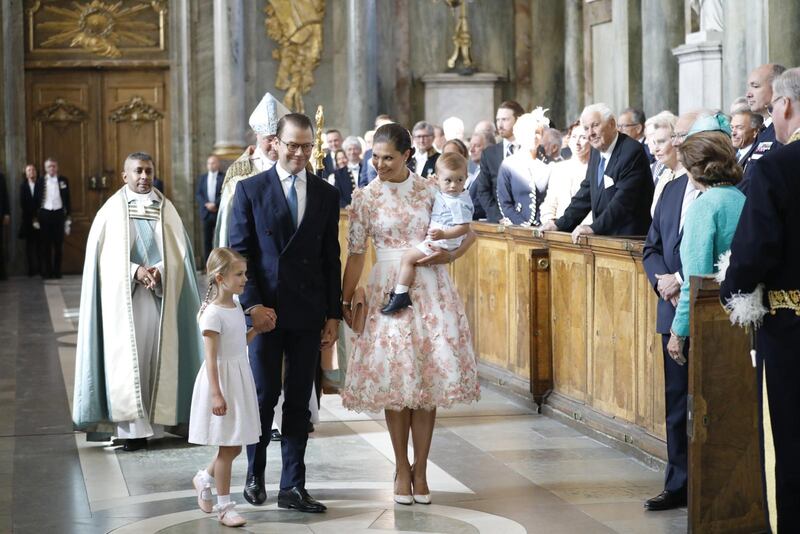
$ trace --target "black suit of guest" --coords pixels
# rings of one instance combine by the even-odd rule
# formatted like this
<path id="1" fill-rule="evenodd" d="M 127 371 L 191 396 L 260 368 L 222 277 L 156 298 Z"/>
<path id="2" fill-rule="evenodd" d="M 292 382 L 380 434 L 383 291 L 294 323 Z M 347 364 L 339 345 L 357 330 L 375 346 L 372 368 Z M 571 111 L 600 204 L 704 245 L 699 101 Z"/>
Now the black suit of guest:
<path id="1" fill-rule="evenodd" d="M 340 208 L 345 208 L 351 204 L 352 198 L 352 193 L 354 189 L 353 184 L 354 179 L 348 167 L 346 166 L 338 169 L 334 172 L 335 186 L 339 192 L 339 202 Z M 359 163 L 358 172 L 355 178 L 356 182 L 361 174 L 363 164 Z"/>
<path id="2" fill-rule="evenodd" d="M 561 218 L 556 221 L 558 229 L 564 231 L 573 231 L 591 210 L 594 219 L 590 226 L 596 235 L 643 236 L 647 234 L 651 221 L 650 211 L 654 190 L 654 186 L 649 164 L 641 143 L 619 132 L 618 137 L 609 160 L 605 162 L 605 168 L 603 174 L 612 180 L 609 184 L 599 173 L 601 153 L 592 147 L 585 179 Z"/>
<path id="3" fill-rule="evenodd" d="M 683 236 L 680 222 L 685 193 L 689 177 L 684 174 L 666 185 L 656 205 L 651 226 L 646 239 L 643 254 L 644 269 L 659 299 L 657 309 L 657 324 L 656 332 L 662 335 L 665 381 L 665 413 L 668 455 L 664 490 L 684 496 L 687 490 L 688 470 L 687 408 L 688 382 L 688 365 L 678 365 L 669 355 L 667 348 L 676 307 L 670 302 L 659 297 L 657 275 L 683 273 L 679 247 Z M 688 360 L 690 341 L 686 340 L 683 355 Z"/>
<path id="4" fill-rule="evenodd" d="M 38 220 L 40 224 L 40 234 L 42 245 L 42 273 L 45 278 L 60 278 L 64 238 L 65 222 L 71 213 L 70 204 L 70 192 L 67 178 L 59 175 L 56 182 L 49 181 L 47 176 L 42 177 L 37 180 L 41 191 L 41 201 L 38 211 Z M 54 185 L 61 202 L 62 208 L 52 209 L 52 205 L 48 204 L 49 190 Z"/>
<path id="5" fill-rule="evenodd" d="M 776 139 L 774 124 L 771 124 L 765 128 L 762 128 L 757 135 L 749 151 L 740 162 L 744 168 L 743 178 L 736 187 L 747 196 L 751 178 L 753 173 L 752 168 L 760 158 L 773 149 L 782 146 Z"/>
<path id="6" fill-rule="evenodd" d="M 377 176 L 377 172 L 371 161 L 372 159 L 372 149 L 368 149 L 363 155 L 361 169 L 359 177 L 358 186 L 359 188 L 364 187 L 370 183 Z"/>
<path id="7" fill-rule="evenodd" d="M 6 279 L 6 275 L 4 249 L 4 243 L 5 227 L 4 220 L 6 216 L 10 216 L 10 210 L 8 192 L 6 186 L 5 176 L 0 172 L 0 279 Z"/>
<path id="8" fill-rule="evenodd" d="M 308 404 L 319 362 L 321 331 L 327 319 L 341 319 L 341 268 L 338 236 L 339 200 L 336 188 L 312 174 L 306 172 L 306 197 L 304 215 L 296 231 L 275 164 L 274 168 L 237 183 L 229 232 L 230 246 L 247 258 L 247 285 L 239 299 L 245 311 L 259 304 L 275 310 L 278 321 L 274 330 L 256 337 L 249 346 L 249 357 L 257 387 L 261 424 L 261 441 L 247 447 L 249 476 L 263 478 L 266 465 L 266 448 L 270 441 L 274 410 L 283 386 L 284 394 L 281 449 L 283 465 L 280 486 L 282 490 L 305 487 L 305 454 L 310 416 Z M 287 364 L 284 375 L 281 370 L 285 354 Z"/>
<path id="9" fill-rule="evenodd" d="M 766 393 L 771 425 L 771 435 L 762 426 L 761 447 L 773 447 L 770 456 L 776 461 L 770 472 L 765 474 L 765 485 L 776 498 L 777 525 L 779 532 L 800 532 L 800 419 L 798 415 L 800 404 L 800 311 L 797 301 L 792 300 L 792 292 L 800 290 L 800 188 L 797 171 L 800 166 L 800 140 L 769 150 L 753 167 L 752 183 L 731 246 L 731 260 L 719 293 L 723 302 L 739 292 L 752 293 L 760 283 L 764 285 L 764 304 L 781 303 L 786 307 L 772 307 L 771 311 L 763 316 L 763 324 L 756 330 L 757 383 L 760 407 Z M 731 354 L 730 357 L 747 358 L 747 354 Z M 765 377 L 766 389 L 761 389 Z"/>
<path id="10" fill-rule="evenodd" d="M 440 154 L 432 150 L 431 150 L 425 163 L 421 170 L 416 169 L 417 163 L 415 158 L 411 157 L 407 163 L 407 166 L 411 172 L 415 173 L 422 177 L 426 178 L 435 173 L 435 166 Z"/>
<path id="11" fill-rule="evenodd" d="M 480 171 L 476 179 L 476 195 L 485 213 L 487 222 L 498 223 L 502 217 L 498 202 L 497 193 L 497 177 L 500 166 L 505 156 L 504 151 L 504 144 L 502 141 L 484 149 L 481 158 L 480 167 Z"/>
<path id="12" fill-rule="evenodd" d="M 211 193 L 208 189 L 208 172 L 197 176 L 197 183 L 196 198 L 199 208 L 200 217 L 203 226 L 204 248 L 204 262 L 207 260 L 213 247 L 213 241 L 217 219 L 217 211 L 211 211 L 206 207 L 206 203 L 211 202 Z M 219 170 L 216 174 L 215 188 L 213 202 L 218 211 L 224 177 L 224 173 Z"/>
<path id="13" fill-rule="evenodd" d="M 325 155 L 323 161 L 323 172 L 324 172 L 323 176 L 327 177 L 334 173 L 336 169 L 334 158 L 334 152 L 330 151 Z"/>
<path id="14" fill-rule="evenodd" d="M 33 184 L 33 190 L 31 190 L 29 179 L 24 179 L 20 185 L 19 196 L 22 217 L 18 237 L 25 240 L 28 275 L 32 276 L 39 273 L 40 269 L 41 243 L 40 242 L 40 230 L 34 227 L 34 222 L 37 218 L 38 212 L 38 208 L 41 204 L 42 184 L 38 178 Z"/>

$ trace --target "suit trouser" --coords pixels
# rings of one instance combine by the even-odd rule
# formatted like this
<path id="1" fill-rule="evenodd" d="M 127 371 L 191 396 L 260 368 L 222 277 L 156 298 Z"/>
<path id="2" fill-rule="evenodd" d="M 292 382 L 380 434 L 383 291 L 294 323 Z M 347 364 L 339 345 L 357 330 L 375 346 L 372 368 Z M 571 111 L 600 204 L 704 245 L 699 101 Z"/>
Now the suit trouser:
<path id="1" fill-rule="evenodd" d="M 31 230 L 29 234 L 25 239 L 27 267 L 29 276 L 39 274 L 40 270 L 41 249 L 40 236 L 39 230 Z"/>
<path id="2" fill-rule="evenodd" d="M 213 248 L 213 240 L 215 233 L 216 221 L 216 217 L 212 217 L 203 220 L 204 255 L 204 266 L 207 261 L 211 251 Z"/>
<path id="3" fill-rule="evenodd" d="M 40 224 L 40 232 L 42 247 L 42 274 L 45 276 L 60 276 L 62 260 L 64 233 L 65 214 L 63 210 L 53 210 L 39 209 L 38 219 Z"/>
<path id="4" fill-rule="evenodd" d="M 670 338 L 670 334 L 662 334 L 662 343 L 664 362 L 665 384 L 665 414 L 668 460 L 665 475 L 665 490 L 678 493 L 686 492 L 688 479 L 688 448 L 687 425 L 688 371 L 689 339 L 687 338 L 683 352 L 684 357 L 687 358 L 687 363 L 681 366 L 674 361 L 667 351 L 667 344 Z"/>
<path id="5" fill-rule="evenodd" d="M 282 458 L 281 489 L 289 489 L 295 486 L 305 488 L 305 470 L 304 457 L 308 436 L 308 425 L 310 418 L 308 405 L 319 361 L 321 334 L 321 328 L 310 330 L 298 330 L 277 328 L 271 332 L 257 336 L 249 346 L 249 358 L 256 384 L 259 404 L 261 431 L 260 442 L 247 446 L 248 464 L 248 475 L 263 477 L 266 464 L 266 450 L 270 440 L 274 410 L 283 387 L 284 394 L 281 448 Z M 286 369 L 283 373 L 284 353 Z"/>
<path id="6" fill-rule="evenodd" d="M 759 402 L 763 397 L 763 374 L 766 370 L 766 384 L 775 463 L 774 474 L 765 472 L 765 487 L 769 483 L 776 499 L 777 520 L 779 533 L 800 532 L 800 415 L 800 352 L 800 347 L 791 344 L 790 339 L 777 339 L 760 329 L 756 334 L 759 362 L 757 372 L 758 380 Z M 762 465 L 764 460 L 763 454 L 764 438 L 763 413 L 761 419 L 762 449 Z"/>

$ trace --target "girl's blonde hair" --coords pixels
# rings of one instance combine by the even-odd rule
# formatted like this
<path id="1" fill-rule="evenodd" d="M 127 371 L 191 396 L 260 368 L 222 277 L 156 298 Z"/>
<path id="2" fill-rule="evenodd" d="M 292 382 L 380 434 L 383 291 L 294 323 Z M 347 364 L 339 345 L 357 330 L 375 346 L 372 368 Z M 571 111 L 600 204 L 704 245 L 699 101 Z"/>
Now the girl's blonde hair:
<path id="1" fill-rule="evenodd" d="M 206 263 L 206 272 L 208 280 L 208 285 L 206 293 L 197 316 L 198 320 L 210 302 L 217 296 L 219 289 L 215 279 L 218 274 L 224 276 L 236 261 L 246 262 L 246 260 L 241 254 L 230 248 L 224 247 L 219 247 L 212 250 Z"/>

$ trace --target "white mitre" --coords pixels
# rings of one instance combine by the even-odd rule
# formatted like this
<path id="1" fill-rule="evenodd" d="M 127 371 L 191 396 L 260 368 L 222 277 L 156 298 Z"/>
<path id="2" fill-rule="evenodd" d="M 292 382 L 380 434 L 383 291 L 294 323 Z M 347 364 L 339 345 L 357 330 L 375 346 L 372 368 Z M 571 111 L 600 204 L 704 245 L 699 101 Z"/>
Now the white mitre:
<path id="1" fill-rule="evenodd" d="M 253 131 L 260 135 L 265 136 L 277 135 L 277 126 L 279 119 L 290 112 L 286 107 L 268 92 L 267 92 L 249 117 L 249 124 Z"/>

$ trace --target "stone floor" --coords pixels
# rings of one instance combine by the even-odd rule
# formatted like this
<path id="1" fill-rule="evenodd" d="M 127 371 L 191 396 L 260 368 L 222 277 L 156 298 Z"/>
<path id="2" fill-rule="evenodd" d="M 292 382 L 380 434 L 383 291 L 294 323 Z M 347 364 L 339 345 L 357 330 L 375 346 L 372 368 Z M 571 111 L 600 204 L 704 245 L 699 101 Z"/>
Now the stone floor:
<path id="1" fill-rule="evenodd" d="M 391 498 L 393 466 L 390 445 L 381 414 L 356 414 L 343 409 L 337 396 L 323 396 L 320 422 L 308 445 L 308 490 L 330 508 L 327 514 L 306 515 L 278 509 L 275 502 L 276 484 L 268 484 L 269 499 L 264 507 L 240 506 L 249 524 L 241 531 L 257 533 L 349 533 L 383 531 L 438 533 L 633 533 L 656 534 L 687 531 L 686 509 L 646 514 L 641 502 L 660 491 L 663 474 L 556 421 L 537 414 L 530 403 L 486 386 L 479 404 L 440 411 L 435 433 L 429 475 L 434 505 L 395 506 Z M 56 282 L 20 279 L 0 283 L 0 369 L 0 400 L 0 532 L 35 533 L 176 533 L 225 531 L 213 518 L 197 510 L 190 479 L 211 458 L 213 448 L 192 446 L 175 437 L 154 442 L 148 450 L 129 454 L 102 444 L 87 444 L 82 434 L 71 431 L 70 415 L 79 288 L 79 278 L 73 277 Z M 270 448 L 267 479 L 276 482 L 279 470 L 278 448 Z M 240 494 L 245 462 L 243 456 L 234 463 L 234 499 Z"/>

